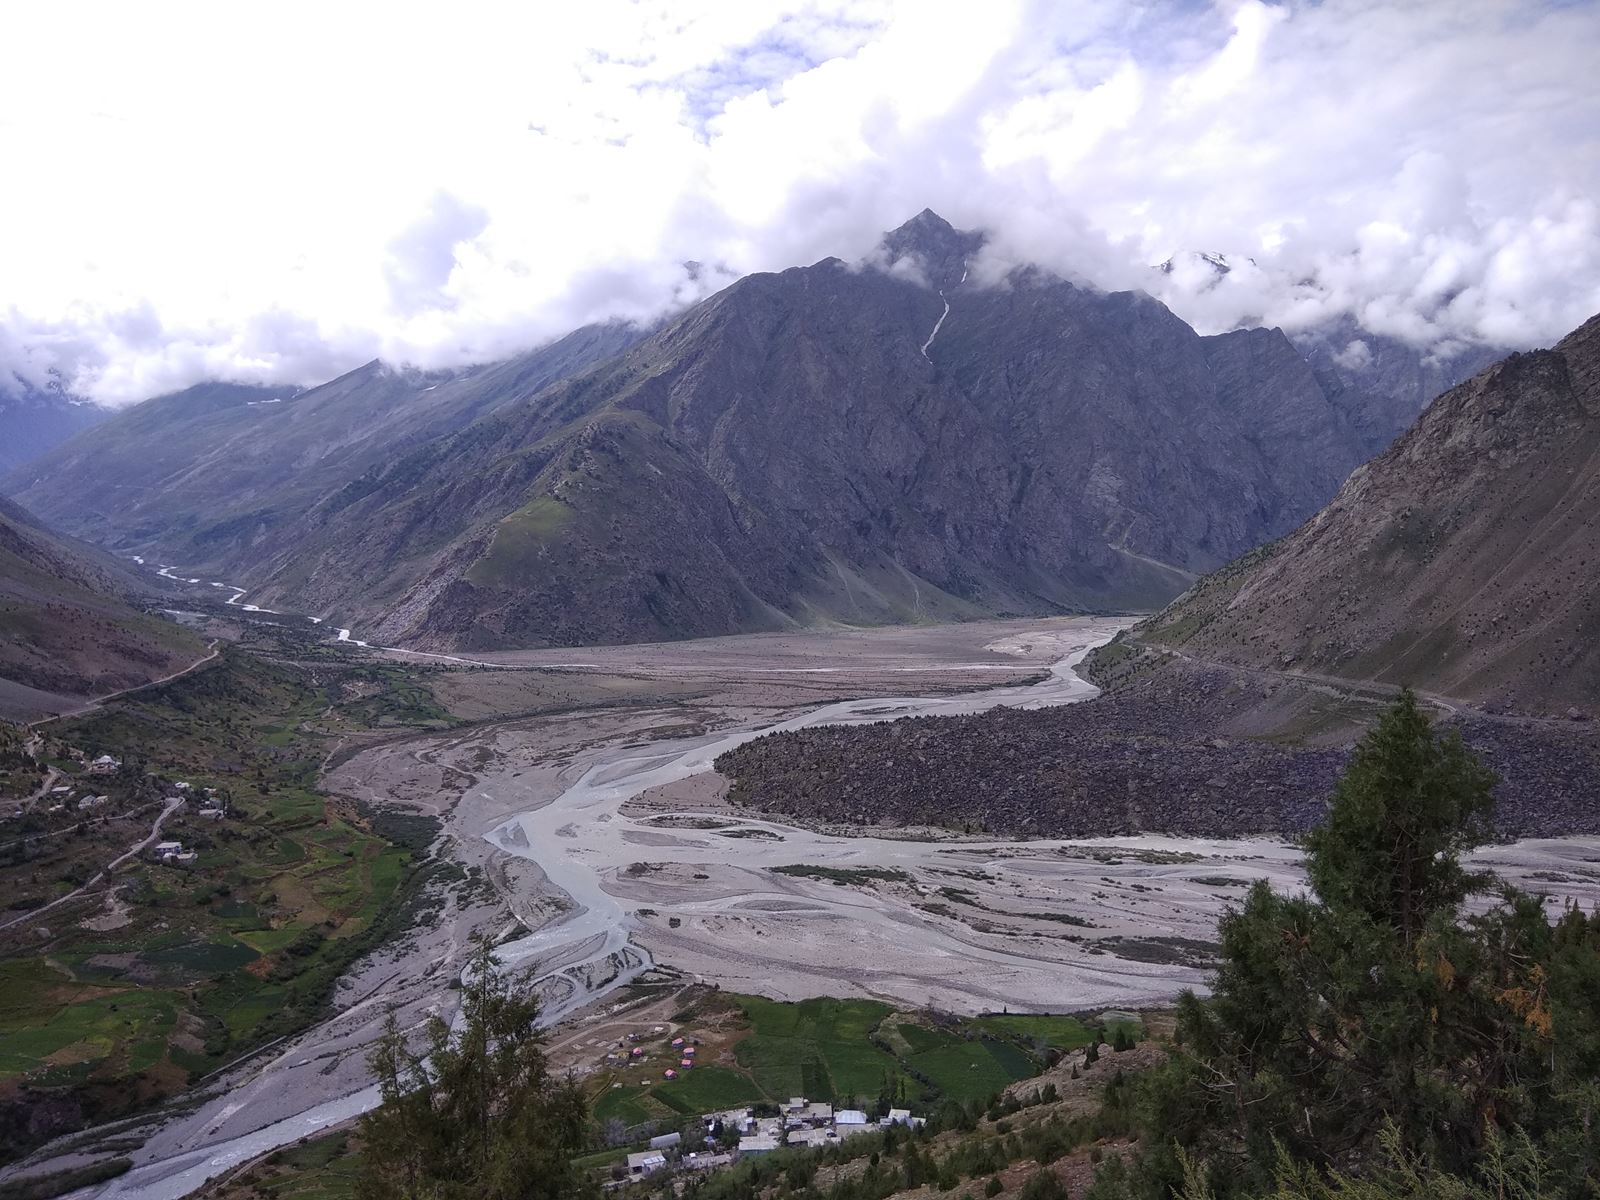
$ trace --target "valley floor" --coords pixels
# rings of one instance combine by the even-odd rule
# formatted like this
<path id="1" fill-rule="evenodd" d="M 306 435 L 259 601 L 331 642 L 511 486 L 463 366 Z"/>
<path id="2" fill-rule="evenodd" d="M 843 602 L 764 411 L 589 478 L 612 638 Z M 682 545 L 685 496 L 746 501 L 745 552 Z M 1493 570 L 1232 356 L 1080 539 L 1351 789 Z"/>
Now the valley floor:
<path id="1" fill-rule="evenodd" d="M 100 1193 L 149 1200 L 184 1195 L 215 1174 L 358 1113 L 375 1101 L 364 1058 L 391 1008 L 409 1028 L 431 1013 L 453 1014 L 455 979 L 472 932 L 492 934 L 506 962 L 536 970 L 551 1022 L 615 1002 L 629 981 L 654 978 L 658 963 L 732 990 L 771 997 L 858 996 L 969 1013 L 1006 1008 L 1055 1013 L 1166 1002 L 1184 987 L 1204 987 L 1218 914 L 1256 878 L 1290 889 L 1301 881 L 1297 853 L 1279 839 L 1134 838 L 1022 840 L 933 828 L 873 831 L 805 824 L 731 806 L 710 762 L 726 749 L 771 730 L 1070 702 L 1095 691 L 1065 665 L 1127 623 L 1118 619 L 1087 618 L 725 639 L 672 645 L 496 656 L 495 669 L 436 669 L 429 687 L 455 713 L 481 723 L 448 732 L 399 738 L 331 759 L 325 790 L 385 808 L 421 809 L 444 818 L 446 854 L 467 872 L 479 868 L 494 890 L 453 889 L 428 921 L 345 976 L 335 1017 L 225 1076 L 194 1108 L 177 1113 L 134 1154 L 135 1168 Z M 1499 846 L 1479 857 L 1509 877 L 1591 905 L 1600 902 L 1600 840 L 1568 839 Z"/>

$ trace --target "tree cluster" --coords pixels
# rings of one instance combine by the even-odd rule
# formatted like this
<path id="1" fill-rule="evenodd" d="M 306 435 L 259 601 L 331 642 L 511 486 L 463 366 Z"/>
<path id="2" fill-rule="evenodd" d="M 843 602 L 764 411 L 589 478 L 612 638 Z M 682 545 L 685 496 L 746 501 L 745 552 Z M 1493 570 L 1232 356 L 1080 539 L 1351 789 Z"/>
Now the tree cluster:
<path id="1" fill-rule="evenodd" d="M 1305 839 L 1310 893 L 1286 896 L 1258 883 L 1221 924 L 1221 961 L 1210 1000 L 1186 994 L 1180 1004 L 1176 1053 L 1142 1085 L 1143 1152 L 1130 1169 L 1110 1165 L 1096 1182 L 1097 1200 L 1278 1194 L 1311 1198 L 1516 1191 L 1512 1178 L 1534 1186 L 1530 1195 L 1592 1195 L 1600 1176 L 1600 916 L 1569 909 L 1552 923 L 1542 900 L 1465 869 L 1460 855 L 1487 838 L 1494 779 L 1454 734 L 1440 738 L 1407 692 L 1358 748 L 1337 787 L 1326 822 Z"/>

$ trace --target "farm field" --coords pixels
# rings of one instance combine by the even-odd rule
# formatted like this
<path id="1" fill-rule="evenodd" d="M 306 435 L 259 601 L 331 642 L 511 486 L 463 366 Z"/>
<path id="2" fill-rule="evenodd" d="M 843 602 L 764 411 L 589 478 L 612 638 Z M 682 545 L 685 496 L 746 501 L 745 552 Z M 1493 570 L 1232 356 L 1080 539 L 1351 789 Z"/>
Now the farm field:
<path id="1" fill-rule="evenodd" d="M 239 1178 L 227 1177 L 205 1190 L 205 1200 L 344 1200 L 355 1195 L 361 1172 L 361 1155 L 358 1140 L 345 1130 L 302 1141 L 268 1155 Z"/>
<path id="2" fill-rule="evenodd" d="M 931 1114 L 947 1100 L 988 1105 L 1009 1083 L 1038 1074 L 1057 1049 L 1078 1048 L 1108 1031 L 1098 1023 L 1071 1016 L 1000 1014 L 957 1020 L 938 1013 L 910 1012 L 874 1001 L 820 998 L 801 1002 L 781 1002 L 693 985 L 677 994 L 674 1014 L 660 1025 L 640 1024 L 639 1036 L 622 1041 L 626 1056 L 638 1047 L 643 1061 L 624 1068 L 591 1070 L 592 1149 L 574 1162 L 590 1178 L 605 1178 L 651 1134 L 697 1125 L 700 1114 L 732 1108 L 781 1104 L 797 1093 L 791 1084 L 803 1074 L 814 1082 L 824 1075 L 870 1083 L 864 1095 L 804 1092 L 810 1098 L 871 1107 L 891 1102 Z M 345 1128 L 274 1153 L 205 1193 L 204 1200 L 340 1200 L 356 1196 L 360 1169 L 359 1132 Z M 666 1061 L 681 1062 L 685 1045 L 706 1061 L 671 1081 L 657 1078 Z M 944 1083 L 933 1088 L 905 1072 L 914 1061 L 931 1065 Z M 1064 1066 L 1047 1076 L 1061 1081 Z M 896 1094 L 886 1094 L 886 1077 Z"/>
<path id="3" fill-rule="evenodd" d="M 0 932 L 0 1162 L 35 1140 L 10 1121 L 48 1098 L 71 1125 L 112 1118 L 179 1089 L 242 1053 L 307 1026 L 321 1015 L 344 968 L 411 919 L 408 911 L 432 869 L 423 862 L 434 824 L 379 819 L 316 791 L 320 763 L 341 735 L 405 720 L 449 723 L 417 684 L 391 667 L 364 665 L 314 672 L 229 649 L 212 666 L 50 729 L 63 781 L 109 795 L 97 822 L 45 811 L 15 814 L 0 827 L 0 886 L 17 921 Z M 196 857 L 184 864 L 135 858 L 82 895 L 32 917 L 27 914 L 73 892 L 147 835 L 154 817 L 174 795 L 190 797 L 162 823 L 160 837 L 178 841 Z M 123 761 L 115 774 L 88 777 L 81 763 L 106 752 Z M 227 817 L 208 821 L 197 814 L 204 788 L 226 803 Z"/>
<path id="4" fill-rule="evenodd" d="M 845 1107 L 902 1106 L 929 1112 L 944 1101 L 983 1102 L 1012 1083 L 1043 1071 L 1060 1052 L 1087 1044 L 1095 1032 L 1073 1016 L 1000 1015 L 969 1018 L 907 1012 L 874 1000 L 821 998 L 789 1003 L 745 995 L 714 993 L 692 1004 L 661 1034 L 637 1035 L 611 1052 L 626 1060 L 602 1065 L 590 1094 L 596 1120 L 633 1127 L 649 1121 L 668 1122 L 722 1109 L 783 1102 L 796 1095 Z M 695 1066 L 681 1067 L 682 1048 L 670 1044 L 677 1037 L 696 1050 Z M 663 1078 L 669 1068 L 677 1078 Z"/>

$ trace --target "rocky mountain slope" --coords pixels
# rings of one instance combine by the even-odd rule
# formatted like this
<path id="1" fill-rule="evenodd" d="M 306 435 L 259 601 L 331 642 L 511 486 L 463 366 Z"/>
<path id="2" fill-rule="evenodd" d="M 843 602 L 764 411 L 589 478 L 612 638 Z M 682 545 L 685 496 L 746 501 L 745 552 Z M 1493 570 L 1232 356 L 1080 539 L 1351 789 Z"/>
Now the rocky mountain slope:
<path id="1" fill-rule="evenodd" d="M 1600 321 L 1597 316 L 1550 350 L 1511 356 L 1436 399 L 1412 429 L 1376 460 L 1354 473 L 1329 506 L 1289 536 L 1208 577 L 1139 629 L 1138 638 L 1204 658 L 1364 680 L 1403 682 L 1456 697 L 1532 711 L 1586 710 L 1600 703 Z"/>
<path id="2" fill-rule="evenodd" d="M 981 241 L 926 212 L 886 238 L 879 268 L 833 261 L 741 280 L 625 352 L 443 436 L 399 445 L 279 529 L 236 503 L 212 526 L 232 539 L 187 537 L 274 602 L 366 621 L 384 640 L 464 647 L 612 642 L 723 633 L 836 620 L 867 622 L 1157 605 L 1227 558 L 1291 528 L 1330 496 L 1348 471 L 1375 449 L 1279 331 L 1254 330 L 1205 339 L 1144 294 L 1104 294 L 1028 269 L 991 288 L 964 279 Z M 116 517 L 121 536 L 168 536 Z M 47 513 L 84 507 L 52 496 Z"/>
<path id="3" fill-rule="evenodd" d="M 126 552 L 158 548 L 164 561 L 235 571 L 256 559 L 255 542 L 276 530 L 291 528 L 315 501 L 417 445 L 458 429 L 500 405 L 534 393 L 564 375 L 611 355 L 640 336 L 631 327 L 606 325 L 582 329 L 557 342 L 506 362 L 457 372 L 423 373 L 374 362 L 312 390 L 208 383 L 135 405 L 5 477 L 0 487 L 58 528 Z"/>
<path id="4" fill-rule="evenodd" d="M 1435 704 L 1499 776 L 1497 824 L 1505 833 L 1548 835 L 1600 830 L 1600 736 L 1588 716 L 1600 693 L 1600 395 L 1600 320 L 1597 316 L 1551 350 L 1513 355 L 1438 398 L 1392 448 L 1354 473 L 1329 505 L 1295 532 L 1210 574 L 1159 614 L 1096 653 L 1087 669 L 1111 691 L 1091 702 L 1059 709 L 800 731 L 758 739 L 717 760 L 738 799 L 762 808 L 826 821 L 973 826 L 1006 833 L 1084 835 L 1153 831 L 1205 835 L 1298 831 L 1316 823 L 1346 749 L 1401 682 L 1451 697 Z"/>
<path id="5" fill-rule="evenodd" d="M 586 331 L 526 358 L 445 378 L 392 371 L 377 364 L 276 404 L 238 399 L 190 421 L 191 396 L 145 404 L 6 481 L 28 503 L 73 532 L 253 586 L 264 602 L 358 624 L 393 645 L 476 648 L 657 640 L 841 621 L 859 623 L 1160 606 L 1201 574 L 1300 523 L 1393 434 L 1366 391 L 1329 385 L 1281 331 L 1255 329 L 1204 338 L 1144 293 L 1105 294 L 1029 268 L 983 286 L 971 277 L 983 240 L 926 211 L 889 235 L 868 265 L 835 260 L 740 280 L 643 340 L 619 330 Z"/>
<path id="6" fill-rule="evenodd" d="M 1369 423 L 1363 431 L 1384 446 L 1410 426 L 1435 396 L 1493 364 L 1504 353 L 1485 347 L 1462 347 L 1445 356 L 1419 349 L 1394 338 L 1372 334 L 1347 316 L 1320 327 L 1298 333 L 1292 339 L 1312 368 L 1321 387 L 1332 400 L 1358 415 L 1356 420 Z"/>
<path id="7" fill-rule="evenodd" d="M 0 475 L 39 457 L 82 430 L 89 428 L 110 416 L 110 411 L 87 401 L 69 396 L 58 388 L 36 388 L 16 377 L 0 372 Z"/>
<path id="8" fill-rule="evenodd" d="M 1413 346 L 1397 338 L 1366 330 L 1352 315 L 1345 314 L 1293 333 L 1290 338 L 1311 366 L 1318 383 L 1330 400 L 1349 412 L 1377 453 L 1408 427 L 1435 396 L 1495 362 L 1504 352 L 1476 345 Z M 1164 275 L 1182 271 L 1202 294 L 1223 283 L 1241 260 L 1218 252 L 1185 251 L 1154 268 Z"/>
<path id="9" fill-rule="evenodd" d="M 141 583 L 101 552 L 51 533 L 20 507 L 0 498 L 0 718 L 27 719 L 74 707 L 86 698 L 143 684 L 181 669 L 206 655 L 206 645 L 182 627 L 146 610 L 140 597 Z"/>

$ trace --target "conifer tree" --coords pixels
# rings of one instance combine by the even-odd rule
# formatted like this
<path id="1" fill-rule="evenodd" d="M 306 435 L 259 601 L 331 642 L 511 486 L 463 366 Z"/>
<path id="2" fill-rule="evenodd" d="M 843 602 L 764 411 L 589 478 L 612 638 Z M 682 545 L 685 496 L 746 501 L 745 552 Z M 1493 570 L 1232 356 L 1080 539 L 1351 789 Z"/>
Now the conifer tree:
<path id="1" fill-rule="evenodd" d="M 1258 882 L 1219 925 L 1220 955 L 1210 999 L 1187 994 L 1179 1002 L 1176 1054 L 1142 1084 L 1143 1151 L 1131 1169 L 1108 1169 L 1093 1190 L 1093 1200 L 1184 1193 L 1202 1176 L 1216 1195 L 1267 1194 L 1282 1186 L 1285 1166 L 1357 1179 L 1384 1158 L 1426 1163 L 1434 1179 L 1476 1180 L 1495 1148 L 1529 1141 L 1547 1167 L 1554 1194 L 1593 1195 L 1600 1189 L 1600 922 L 1574 910 L 1552 926 L 1543 901 L 1465 870 L 1460 855 L 1487 837 L 1493 778 L 1454 734 L 1436 735 L 1413 695 L 1406 691 L 1355 750 L 1321 827 L 1305 839 L 1310 895 L 1281 894 Z M 1463 912 L 1465 898 L 1494 888 L 1499 901 L 1476 915 Z"/>
<path id="2" fill-rule="evenodd" d="M 459 1035 L 435 1015 L 427 1024 L 424 1053 L 412 1053 L 393 1016 L 370 1060 L 382 1089 L 382 1105 L 362 1119 L 363 1175 L 359 1190 L 364 1200 L 559 1200 L 581 1191 L 570 1160 L 582 1146 L 587 1116 L 585 1103 L 573 1080 L 551 1077 L 544 1054 L 536 998 L 522 989 L 522 981 L 502 973 L 488 939 L 479 938 L 464 974 Z"/>
<path id="3" fill-rule="evenodd" d="M 1304 839 L 1309 880 L 1317 896 L 1330 910 L 1355 912 L 1369 921 L 1394 927 L 1409 948 L 1433 912 L 1453 908 L 1486 881 L 1463 870 L 1459 855 L 1488 839 L 1494 775 L 1466 749 L 1457 731 L 1437 738 L 1411 690 L 1405 689 L 1375 729 L 1358 745 L 1337 786 L 1326 820 Z"/>

